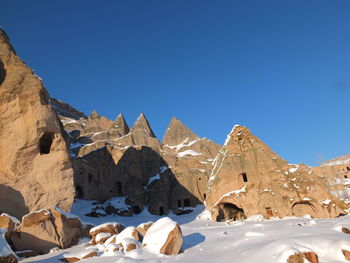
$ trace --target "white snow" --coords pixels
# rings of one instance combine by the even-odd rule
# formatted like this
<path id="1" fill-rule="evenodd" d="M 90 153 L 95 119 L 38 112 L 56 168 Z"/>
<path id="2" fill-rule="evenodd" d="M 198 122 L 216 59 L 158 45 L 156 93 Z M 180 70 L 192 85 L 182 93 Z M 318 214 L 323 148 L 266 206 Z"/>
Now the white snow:
<path id="1" fill-rule="evenodd" d="M 329 205 L 331 201 L 330 199 L 325 199 L 325 200 L 320 203 L 322 204 Z"/>
<path id="2" fill-rule="evenodd" d="M 97 243 L 101 241 L 103 239 L 105 239 L 111 237 L 112 234 L 111 233 L 107 233 L 101 232 L 103 233 L 98 233 L 95 238 L 95 240 Z"/>
<path id="3" fill-rule="evenodd" d="M 186 150 L 182 152 L 179 152 L 177 155 L 181 157 L 188 155 L 198 156 L 199 155 L 203 155 L 200 153 L 196 152 L 192 150 Z"/>
<path id="4" fill-rule="evenodd" d="M 160 174 L 159 173 L 157 174 L 156 175 L 149 178 L 147 184 L 147 186 L 149 186 L 155 181 L 160 179 Z"/>
<path id="5" fill-rule="evenodd" d="M 221 201 L 224 197 L 228 197 L 232 195 L 235 195 L 235 197 L 238 197 L 240 193 L 246 192 L 246 185 L 244 185 L 241 189 L 235 190 L 228 192 L 221 196 L 221 197 L 218 202 L 216 202 L 214 206 Z"/>
<path id="6" fill-rule="evenodd" d="M 110 226 L 114 226 L 112 227 L 116 228 L 118 227 L 118 223 L 116 222 L 105 222 L 107 223 L 100 224 L 92 228 L 91 227 L 90 233 L 93 232 L 99 232 L 104 228 L 105 228 L 110 225 Z"/>
<path id="7" fill-rule="evenodd" d="M 350 250 L 350 235 L 341 232 L 342 227 L 350 228 L 350 215 L 329 219 L 313 219 L 309 217 L 289 217 L 282 219 L 265 220 L 262 215 L 251 216 L 243 222 L 232 222 L 228 224 L 221 222 L 214 222 L 210 220 L 210 211 L 204 210 L 204 206 L 194 207 L 194 212 L 186 215 L 178 216 L 171 213 L 167 216 L 181 225 L 184 241 L 182 248 L 183 253 L 171 256 L 162 256 L 151 253 L 142 248 L 125 253 L 121 252 L 111 252 L 113 244 L 106 246 L 102 245 L 95 247 L 99 250 L 98 257 L 83 260 L 84 263 L 128 263 L 132 262 L 149 263 L 170 263 L 174 262 L 189 263 L 210 263 L 214 262 L 227 263 L 235 262 L 254 263 L 286 263 L 289 256 L 298 252 L 312 251 L 317 253 L 320 263 L 347 263 L 342 253 L 342 249 Z M 140 214 L 129 217 L 110 216 L 94 218 L 84 216 L 93 201 L 79 201 L 73 208 L 73 213 L 84 220 L 96 224 L 115 221 L 127 226 L 135 226 L 148 221 L 156 221 L 162 217 L 150 214 L 145 209 Z M 59 259 L 65 254 L 83 252 L 90 248 L 85 245 L 81 245 L 63 250 L 58 250 L 49 254 L 20 260 L 21 262 L 60 263 Z"/>
<path id="8" fill-rule="evenodd" d="M 166 145 L 163 146 L 171 149 L 175 149 L 176 152 L 178 152 L 181 148 L 186 147 L 187 147 L 191 146 L 202 139 L 198 138 L 198 139 L 191 141 L 190 142 L 188 136 L 184 141 L 177 145 L 174 146 Z"/>
<path id="9" fill-rule="evenodd" d="M 149 252 L 157 254 L 161 253 L 160 252 L 160 250 L 164 245 L 167 240 L 168 236 L 171 231 L 173 231 L 176 226 L 176 222 L 175 222 L 171 219 L 168 217 L 163 217 L 157 221 L 149 228 L 144 237 L 143 241 L 143 245 L 145 245 L 145 249 Z"/>
<path id="10" fill-rule="evenodd" d="M 149 186 L 155 181 L 160 179 L 160 174 L 164 173 L 168 168 L 169 170 L 169 167 L 165 166 L 164 166 L 160 167 L 160 169 L 159 173 L 157 173 L 157 174 L 153 176 L 148 179 L 147 186 Z"/>
<path id="11" fill-rule="evenodd" d="M 136 230 L 135 227 L 131 226 L 126 228 L 123 231 L 119 233 L 116 237 L 115 243 L 118 244 L 122 242 L 125 238 L 134 238 L 133 235 L 133 234 Z"/>

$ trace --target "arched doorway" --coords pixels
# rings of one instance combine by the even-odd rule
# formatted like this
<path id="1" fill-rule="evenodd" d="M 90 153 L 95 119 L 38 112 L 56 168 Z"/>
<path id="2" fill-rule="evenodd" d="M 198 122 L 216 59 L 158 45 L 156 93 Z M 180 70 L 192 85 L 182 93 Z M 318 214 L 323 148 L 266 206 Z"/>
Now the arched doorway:
<path id="1" fill-rule="evenodd" d="M 243 209 L 232 203 L 225 202 L 218 205 L 219 211 L 216 221 L 220 222 L 221 221 L 232 220 L 236 221 L 237 220 L 241 221 L 245 219 L 246 219 L 246 217 Z"/>

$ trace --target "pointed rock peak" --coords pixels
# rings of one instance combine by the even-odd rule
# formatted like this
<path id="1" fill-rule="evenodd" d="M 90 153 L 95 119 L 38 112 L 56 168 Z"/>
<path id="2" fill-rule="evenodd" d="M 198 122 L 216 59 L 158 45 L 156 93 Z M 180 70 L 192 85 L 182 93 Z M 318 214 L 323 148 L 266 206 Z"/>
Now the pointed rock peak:
<path id="1" fill-rule="evenodd" d="M 117 129 L 118 130 L 120 135 L 123 136 L 129 133 L 130 130 L 128 124 L 127 124 L 125 119 L 123 115 L 121 114 L 119 114 L 113 123 L 111 128 L 113 129 Z"/>
<path id="2" fill-rule="evenodd" d="M 199 137 L 195 134 L 185 125 L 179 120 L 175 117 L 173 117 L 167 129 L 163 138 L 163 143 L 164 145 L 173 146 L 178 145 L 186 141 L 190 142 L 199 139 Z"/>
<path id="3" fill-rule="evenodd" d="M 233 155 L 235 154 L 244 155 L 252 149 L 256 149 L 252 151 L 254 151 L 258 149 L 268 155 L 274 159 L 283 159 L 275 153 L 263 142 L 250 131 L 247 127 L 239 125 L 235 125 L 228 136 L 223 147 L 223 151 Z"/>
<path id="4" fill-rule="evenodd" d="M 150 126 L 148 121 L 144 113 L 141 113 L 135 122 L 133 126 L 130 131 L 130 133 L 144 133 L 151 137 L 157 138 L 156 137 Z"/>
<path id="5" fill-rule="evenodd" d="M 99 119 L 100 117 L 100 115 L 95 111 L 97 110 L 92 110 L 94 111 L 90 114 L 89 119 Z"/>

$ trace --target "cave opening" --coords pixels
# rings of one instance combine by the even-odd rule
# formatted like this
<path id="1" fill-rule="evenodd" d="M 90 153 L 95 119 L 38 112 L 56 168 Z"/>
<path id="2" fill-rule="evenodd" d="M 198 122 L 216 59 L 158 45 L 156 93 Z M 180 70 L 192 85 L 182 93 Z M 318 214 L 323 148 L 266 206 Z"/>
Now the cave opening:
<path id="1" fill-rule="evenodd" d="M 53 140 L 54 135 L 53 133 L 45 132 L 41 138 L 40 138 L 39 142 L 39 146 L 40 154 L 48 154 L 50 153 Z"/>

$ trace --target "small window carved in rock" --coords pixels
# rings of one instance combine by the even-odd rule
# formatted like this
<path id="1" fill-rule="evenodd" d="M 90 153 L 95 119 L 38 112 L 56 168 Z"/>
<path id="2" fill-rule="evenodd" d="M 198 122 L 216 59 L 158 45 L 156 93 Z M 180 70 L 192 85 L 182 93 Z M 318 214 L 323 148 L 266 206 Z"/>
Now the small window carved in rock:
<path id="1" fill-rule="evenodd" d="M 267 218 L 269 218 L 273 217 L 273 213 L 271 207 L 267 207 L 265 208 L 266 210 L 266 214 Z"/>
<path id="2" fill-rule="evenodd" d="M 91 183 L 92 179 L 92 174 L 90 172 L 88 175 L 88 182 Z"/>
<path id="3" fill-rule="evenodd" d="M 180 207 L 183 205 L 180 203 L 182 203 L 181 200 L 177 200 L 177 206 Z"/>
<path id="4" fill-rule="evenodd" d="M 347 179 L 349 177 L 346 175 L 344 175 L 344 178 Z"/>
<path id="5" fill-rule="evenodd" d="M 242 178 L 244 182 L 248 182 L 247 174 L 245 172 L 241 174 Z"/>
<path id="6" fill-rule="evenodd" d="M 116 185 L 117 187 L 118 196 L 119 194 L 120 196 L 123 195 L 123 191 L 122 184 L 119 180 Z"/>
<path id="7" fill-rule="evenodd" d="M 161 216 L 165 214 L 164 212 L 164 208 L 165 207 L 161 206 L 159 208 L 159 215 Z"/>
<path id="8" fill-rule="evenodd" d="M 347 171 L 350 171 L 350 167 L 346 167 Z"/>
<path id="9" fill-rule="evenodd" d="M 139 214 L 141 211 L 140 207 L 136 205 L 132 207 L 132 212 L 135 214 Z"/>
<path id="10" fill-rule="evenodd" d="M 206 193 L 203 194 L 203 199 L 206 200 Z"/>
<path id="11" fill-rule="evenodd" d="M 49 154 L 50 152 L 53 140 L 54 134 L 52 133 L 45 132 L 43 136 L 40 138 L 39 142 L 39 146 L 40 154 Z"/>

